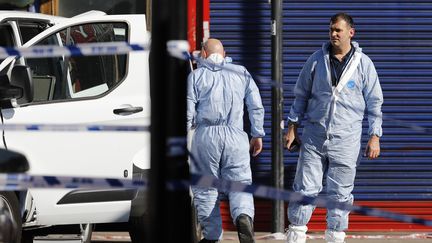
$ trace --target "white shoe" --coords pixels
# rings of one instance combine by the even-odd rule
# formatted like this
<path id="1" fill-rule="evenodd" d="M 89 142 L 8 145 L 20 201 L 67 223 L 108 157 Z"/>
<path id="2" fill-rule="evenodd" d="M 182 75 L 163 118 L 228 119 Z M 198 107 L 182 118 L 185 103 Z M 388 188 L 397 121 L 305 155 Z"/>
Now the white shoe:
<path id="1" fill-rule="evenodd" d="M 341 231 L 343 232 L 334 231 L 330 230 L 326 230 L 325 233 L 325 239 L 327 243 L 345 243 L 345 236 L 346 236 L 345 232 Z"/>
<path id="2" fill-rule="evenodd" d="M 307 226 L 301 226 L 289 225 L 287 236 L 287 243 L 306 243 L 306 233 L 308 229 Z"/>

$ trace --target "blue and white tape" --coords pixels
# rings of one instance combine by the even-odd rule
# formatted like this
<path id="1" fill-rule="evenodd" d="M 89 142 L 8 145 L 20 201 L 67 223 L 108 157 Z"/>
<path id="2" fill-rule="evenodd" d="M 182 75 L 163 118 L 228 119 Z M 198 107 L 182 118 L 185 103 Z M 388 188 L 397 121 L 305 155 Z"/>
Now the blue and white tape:
<path id="1" fill-rule="evenodd" d="M 102 43 L 86 43 L 69 46 L 45 45 L 39 45 L 35 46 L 14 48 L 10 47 L 0 47 L 0 59 L 4 59 L 8 57 L 13 56 L 31 58 L 41 58 L 63 56 L 85 56 L 106 55 L 110 55 L 125 54 L 134 51 L 149 51 L 149 44 L 145 43 L 140 43 L 130 44 L 126 42 L 104 42 Z"/>
<path id="2" fill-rule="evenodd" d="M 104 42 L 102 43 L 86 43 L 69 46 L 65 46 L 49 45 L 13 48 L 11 47 L 0 47 L 0 60 L 11 56 L 34 58 L 39 58 L 61 56 L 82 56 L 105 55 L 125 54 L 134 51 L 150 51 L 150 43 L 138 43 L 130 44 L 126 42 Z M 229 67 L 212 63 L 199 57 L 195 57 L 189 54 L 189 46 L 186 40 L 172 40 L 167 42 L 167 50 L 171 56 L 184 60 L 195 61 L 200 64 L 209 64 L 214 65 L 232 72 L 238 73 L 238 71 L 229 68 Z M 404 121 L 394 119 L 384 115 L 383 119 L 391 121 L 399 125 L 415 131 L 421 131 L 428 134 L 432 133 L 431 129 L 426 128 L 414 125 Z M 283 85 L 271 79 L 260 76 L 253 75 L 256 81 L 260 83 L 267 84 L 280 89 L 284 88 Z"/>
<path id="3" fill-rule="evenodd" d="M 276 200 L 283 200 L 289 202 L 295 202 L 305 204 L 310 204 L 326 208 L 335 208 L 347 210 L 369 216 L 380 217 L 391 219 L 402 222 L 419 224 L 432 227 L 432 220 L 429 220 L 372 208 L 333 201 L 321 196 L 315 197 L 308 197 L 296 192 L 276 189 L 272 187 L 259 185 L 247 185 L 237 182 L 218 179 L 213 176 L 192 174 L 190 181 L 179 181 L 181 180 L 167 182 L 166 186 L 168 190 L 188 190 L 190 185 L 200 187 L 213 187 L 224 192 L 247 192 L 252 194 L 257 197 Z M 66 188 L 75 189 L 79 188 L 83 189 L 98 188 L 123 188 L 148 189 L 148 180 L 138 180 L 111 178 L 70 177 L 66 176 L 43 176 L 24 174 L 0 174 L 0 191 L 13 190 L 26 190 L 30 188 Z"/>
<path id="4" fill-rule="evenodd" d="M 87 131 L 90 132 L 110 132 L 114 131 L 119 132 L 136 132 L 149 131 L 151 126 L 139 125 L 101 125 L 95 124 L 91 125 L 77 124 L 1 124 L 0 129 L 11 131 L 21 131 L 38 132 L 36 131 L 44 132 L 48 131 L 65 132 Z"/>
<path id="5" fill-rule="evenodd" d="M 104 188 L 145 188 L 148 184 L 146 180 L 139 180 L 123 179 L 113 178 L 81 177 L 59 176 L 51 176 L 31 175 L 22 173 L 20 174 L 0 174 L 0 191 L 5 191 L 26 190 L 30 188 Z"/>
<path id="6" fill-rule="evenodd" d="M 308 197 L 296 192 L 281 190 L 271 187 L 265 186 L 247 185 L 237 182 L 218 179 L 212 176 L 205 176 L 193 174 L 191 178 L 191 184 L 200 187 L 213 187 L 224 192 L 247 192 L 259 197 L 276 200 L 283 200 L 287 202 L 292 202 L 315 205 L 319 207 L 333 209 L 335 208 L 359 213 L 364 215 L 391 219 L 402 222 L 409 223 L 414 223 L 432 227 L 432 220 L 429 220 L 391 212 L 372 208 L 334 201 L 321 196 L 315 197 Z"/>
<path id="7" fill-rule="evenodd" d="M 169 41 L 167 45 L 167 49 L 171 56 L 187 61 L 194 61 L 202 66 L 204 64 L 212 66 L 238 74 L 244 75 L 244 73 L 225 65 L 221 65 L 207 60 L 200 57 L 196 57 L 190 54 L 188 50 L 185 47 L 184 43 L 181 41 Z M 274 87 L 283 89 L 283 84 L 279 84 L 279 83 L 271 79 L 256 75 L 254 77 L 250 74 L 247 74 L 252 78 L 259 83 L 268 84 Z"/>
<path id="8" fill-rule="evenodd" d="M 192 55 L 185 49 L 183 44 L 179 41 L 173 41 L 168 45 L 168 51 L 172 56 L 183 60 L 190 61 L 194 61 L 201 65 L 205 64 L 220 68 L 237 74 L 244 75 L 244 73 L 238 71 L 227 66 L 214 63 L 200 57 L 196 57 Z M 402 120 L 398 120 L 390 117 L 390 116 L 383 114 L 383 119 L 390 121 L 394 124 L 413 130 L 413 131 L 422 132 L 426 134 L 432 134 L 432 129 L 412 124 Z M 249 74 L 251 78 L 253 78 L 256 82 L 269 85 L 275 88 L 284 89 L 283 84 L 278 83 L 274 80 L 257 75 L 253 75 Z"/>

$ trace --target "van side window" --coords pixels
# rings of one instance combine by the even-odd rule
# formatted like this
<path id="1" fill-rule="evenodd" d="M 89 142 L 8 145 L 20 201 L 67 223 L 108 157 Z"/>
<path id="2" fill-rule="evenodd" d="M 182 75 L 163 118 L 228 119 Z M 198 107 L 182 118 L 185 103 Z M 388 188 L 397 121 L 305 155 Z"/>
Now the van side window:
<path id="1" fill-rule="evenodd" d="M 22 40 L 22 43 L 25 43 L 35 36 L 43 31 L 50 26 L 46 23 L 39 21 L 20 20 L 16 22 L 18 24 Z"/>
<path id="2" fill-rule="evenodd" d="M 127 54 L 120 55 L 86 56 L 80 56 L 49 58 L 27 59 L 27 65 L 31 67 L 35 93 L 35 102 L 44 102 L 52 100 L 63 100 L 103 95 L 113 89 L 125 78 L 127 65 Z M 50 45 L 54 44 L 64 46 L 74 45 L 86 43 L 117 42 L 124 42 L 128 40 L 128 26 L 124 23 L 95 23 L 73 26 L 65 29 L 41 41 L 36 45 Z M 38 98 L 36 100 L 36 94 L 38 94 Z"/>
<path id="3" fill-rule="evenodd" d="M 63 57 L 50 57 L 48 58 L 30 58 L 26 59 L 26 63 L 30 68 L 32 73 L 34 94 L 34 102 L 41 102 L 51 100 L 64 99 L 68 96 L 65 94 L 66 89 L 62 90 L 61 86 L 62 86 L 61 80 L 62 80 L 64 74 L 63 69 Z M 38 43 L 37 45 L 59 45 L 60 41 L 56 35 L 51 35 Z M 45 94 L 46 97 L 43 98 L 41 94 Z M 49 81 L 49 86 L 45 83 Z"/>
<path id="4" fill-rule="evenodd" d="M 0 46 L 5 47 L 14 47 L 15 43 L 14 38 L 12 27 L 8 24 L 0 24 Z M 3 60 L 5 59 L 0 59 L 0 64 Z"/>

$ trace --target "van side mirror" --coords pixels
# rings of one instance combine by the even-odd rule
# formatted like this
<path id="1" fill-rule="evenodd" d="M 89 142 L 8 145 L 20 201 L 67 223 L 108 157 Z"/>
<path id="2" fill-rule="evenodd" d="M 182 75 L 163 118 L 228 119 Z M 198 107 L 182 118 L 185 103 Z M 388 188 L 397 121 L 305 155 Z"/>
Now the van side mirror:
<path id="1" fill-rule="evenodd" d="M 0 78 L 0 101 L 7 101 L 15 98 L 16 99 L 21 98 L 23 94 L 23 89 L 18 87 L 12 86 L 10 85 L 8 76 L 6 75 L 1 75 Z"/>
<path id="2" fill-rule="evenodd" d="M 15 86 L 22 89 L 22 96 L 16 100 L 18 104 L 33 102 L 33 82 L 31 74 L 30 68 L 24 65 L 15 65 L 12 70 L 11 74 L 11 78 L 10 82 L 11 86 Z"/>
<path id="3" fill-rule="evenodd" d="M 19 153 L 8 150 L 2 149 L 0 149 L 0 173 L 20 173 L 25 172 L 29 170 L 29 164 L 25 156 Z"/>

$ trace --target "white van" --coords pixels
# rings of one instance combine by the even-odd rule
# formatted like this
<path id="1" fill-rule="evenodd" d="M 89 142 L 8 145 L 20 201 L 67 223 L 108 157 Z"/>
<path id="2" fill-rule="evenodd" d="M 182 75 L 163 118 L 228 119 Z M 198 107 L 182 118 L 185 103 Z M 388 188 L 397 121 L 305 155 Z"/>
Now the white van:
<path id="1" fill-rule="evenodd" d="M 25 58 L 9 57 L 0 61 L 0 105 L 3 124 L 24 124 L 131 125 L 150 126 L 150 102 L 148 52 L 132 52 L 127 54 L 100 56 L 85 56 L 34 58 Z M 88 132 L 3 130 L 3 141 L 0 141 L 1 146 L 24 154 L 30 163 L 30 174 L 41 175 L 95 177 L 129 179 L 146 176 L 150 168 L 150 131 L 133 132 L 129 131 L 117 132 L 111 131 Z M 129 223 L 132 242 L 143 242 L 144 236 L 145 195 L 142 191 L 121 189 L 86 190 L 66 189 L 30 189 L 25 192 L 0 192 L 0 199 L 5 202 L 14 218 L 22 227 L 23 234 L 16 233 L 16 242 L 32 242 L 32 229 L 56 225 L 90 225 L 100 223 Z M 108 15 L 96 11 L 70 18 L 20 12 L 0 12 L 0 46 L 13 46 L 56 45 L 62 46 L 86 43 L 114 42 L 147 43 L 150 39 L 144 15 Z"/>

